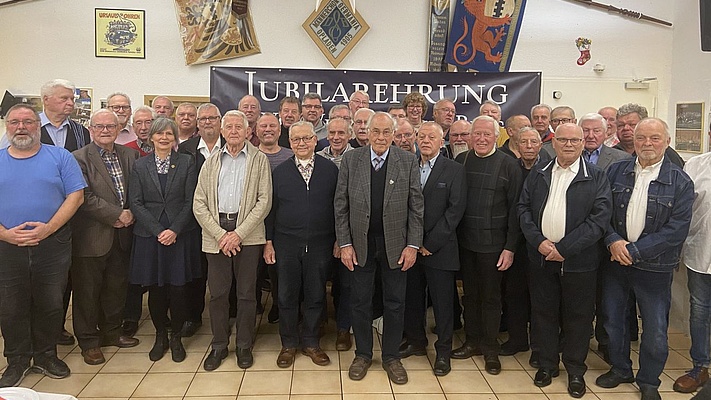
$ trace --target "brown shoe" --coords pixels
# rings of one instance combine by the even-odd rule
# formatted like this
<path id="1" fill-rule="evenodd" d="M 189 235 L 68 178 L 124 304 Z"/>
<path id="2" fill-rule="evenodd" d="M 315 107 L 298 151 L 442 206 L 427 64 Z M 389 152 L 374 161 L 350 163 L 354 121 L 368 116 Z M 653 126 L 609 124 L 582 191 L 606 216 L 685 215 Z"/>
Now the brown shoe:
<path id="1" fill-rule="evenodd" d="M 336 351 L 347 351 L 351 349 L 352 344 L 350 331 L 346 330 L 338 330 L 337 334 L 336 345 Z"/>
<path id="2" fill-rule="evenodd" d="M 321 366 L 324 366 L 330 364 L 330 359 L 326 353 L 321 349 L 317 347 L 304 347 L 302 350 L 302 354 L 306 355 L 306 356 L 310 357 L 314 364 Z"/>
<path id="3" fill-rule="evenodd" d="M 98 365 L 104 363 L 105 359 L 103 354 L 100 348 L 96 347 L 97 348 L 91 348 L 86 350 L 82 350 L 81 353 L 83 357 L 85 363 L 91 365 Z"/>
<path id="4" fill-rule="evenodd" d="M 353 361 L 349 368 L 348 373 L 350 379 L 357 381 L 362 380 L 366 376 L 368 369 L 371 365 L 372 361 L 363 357 L 356 356 Z"/>
<path id="5" fill-rule="evenodd" d="M 406 371 L 400 360 L 396 359 L 387 362 L 383 364 L 383 369 L 386 371 L 389 378 L 393 383 L 401 385 L 402 384 L 406 384 L 408 381 L 408 376 Z"/>
<path id="6" fill-rule="evenodd" d="M 291 367 L 293 363 L 295 358 L 297 348 L 288 348 L 282 347 L 282 348 L 279 354 L 276 362 L 278 367 L 282 368 L 286 368 Z"/>
<path id="7" fill-rule="evenodd" d="M 113 346 L 121 348 L 129 348 L 137 346 L 141 342 L 137 338 L 125 336 L 122 335 L 112 341 L 108 341 L 102 342 L 101 346 Z"/>
<path id="8" fill-rule="evenodd" d="M 679 377 L 675 382 L 672 390 L 683 393 L 693 393 L 707 381 L 709 377 L 707 368 L 699 367 L 695 367 L 686 373 L 686 374 Z"/>

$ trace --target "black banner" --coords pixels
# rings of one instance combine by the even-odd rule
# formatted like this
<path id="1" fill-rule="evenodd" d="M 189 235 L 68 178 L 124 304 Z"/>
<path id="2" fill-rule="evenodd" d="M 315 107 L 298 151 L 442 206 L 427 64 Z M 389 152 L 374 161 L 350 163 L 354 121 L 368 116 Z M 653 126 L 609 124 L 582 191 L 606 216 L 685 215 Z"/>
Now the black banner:
<path id="1" fill-rule="evenodd" d="M 308 92 L 315 92 L 321 95 L 326 116 L 333 105 L 347 104 L 350 95 L 357 90 L 365 90 L 370 96 L 370 109 L 385 111 L 392 105 L 400 103 L 409 92 L 416 91 L 422 93 L 431 105 L 442 98 L 448 98 L 454 101 L 459 119 L 471 119 L 479 115 L 479 107 L 483 101 L 491 100 L 502 106 L 502 119 L 515 114 L 529 115 L 531 107 L 540 102 L 541 74 L 536 72 L 490 73 L 404 72 L 347 70 L 331 70 L 225 67 L 212 67 L 210 79 L 210 100 L 223 112 L 237 108 L 240 98 L 247 94 L 256 96 L 261 104 L 262 111 L 277 112 L 280 99 L 289 96 L 301 97 Z M 431 120 L 432 107 L 430 106 L 425 119 Z"/>

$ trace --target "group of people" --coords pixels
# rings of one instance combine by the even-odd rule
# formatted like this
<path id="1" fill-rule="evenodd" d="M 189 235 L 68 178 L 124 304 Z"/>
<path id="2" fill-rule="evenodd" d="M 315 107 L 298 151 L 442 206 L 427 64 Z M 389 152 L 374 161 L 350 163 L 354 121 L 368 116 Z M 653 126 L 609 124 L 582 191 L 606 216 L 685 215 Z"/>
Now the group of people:
<path id="1" fill-rule="evenodd" d="M 86 364 L 105 363 L 101 346 L 136 347 L 143 294 L 148 291 L 148 308 L 157 335 L 148 357 L 156 362 L 170 350 L 172 361 L 181 362 L 187 357 L 181 338 L 194 335 L 201 326 L 207 285 L 212 343 L 202 367 L 209 372 L 218 368 L 227 356 L 232 329 L 236 330 L 236 360 L 241 369 L 253 365 L 256 314 L 263 311 L 260 291 L 267 276 L 275 300 L 267 320 L 279 324 L 282 347 L 275 361 L 279 367 L 291 367 L 299 351 L 319 366 L 331 363 L 320 344 L 326 315 L 327 281 L 331 279 L 337 329 L 336 350 L 349 351 L 355 338 L 355 357 L 347 372 L 351 380 L 363 380 L 373 360 L 373 326 L 383 334 L 381 364 L 395 385 L 409 381 L 401 358 L 427 355 L 426 312 L 428 301 L 432 303 L 437 337 L 433 373 L 441 377 L 451 372 L 451 360 L 483 355 L 487 374 L 501 373 L 500 357 L 531 350 L 530 364 L 538 369 L 532 383 L 543 388 L 559 375 L 561 352 L 571 397 L 582 397 L 586 390 L 584 377 L 591 332 L 595 333 L 599 351 L 612 368 L 595 382 L 607 389 L 626 382 L 637 382 L 643 400 L 659 399 L 659 378 L 667 358 L 667 333 L 673 271 L 682 257 L 689 274 L 693 368 L 675 382 L 674 390 L 693 392 L 708 380 L 711 263 L 706 192 L 709 156 L 698 156 L 686 163 L 670 146 L 669 127 L 637 104 L 605 108 L 577 119 L 573 108 L 535 105 L 529 115 L 510 115 L 503 124 L 500 105 L 486 100 L 472 122 L 457 118 L 455 102 L 445 98 L 433 104 L 433 121 L 423 120 L 430 104 L 416 91 L 386 112 L 371 111 L 368 92 L 354 91 L 348 103 L 331 107 L 326 122 L 319 94 L 282 98 L 277 115 L 262 111 L 258 98 L 248 95 L 224 115 L 214 104 L 180 104 L 177 108 L 163 95 L 134 110 L 126 93 L 110 94 L 106 108 L 92 114 L 88 129 L 70 120 L 75 87 L 61 78 L 42 86 L 43 112 L 38 114 L 28 105 L 15 105 L 6 113 L 6 149 L 0 152 L 0 320 L 8 362 L 0 386 L 15 386 L 32 370 L 57 378 L 69 376 L 69 367 L 57 357 L 56 346 L 75 340 L 63 327 L 70 292 L 73 299 L 73 330 Z M 633 374 L 629 343 L 636 338 L 638 308 L 642 322 L 639 371 Z M 453 350 L 453 331 L 464 326 L 465 342 Z M 498 344 L 500 326 L 507 326 L 508 341 Z M 460 304 L 456 281 L 461 278 L 464 295 Z"/>

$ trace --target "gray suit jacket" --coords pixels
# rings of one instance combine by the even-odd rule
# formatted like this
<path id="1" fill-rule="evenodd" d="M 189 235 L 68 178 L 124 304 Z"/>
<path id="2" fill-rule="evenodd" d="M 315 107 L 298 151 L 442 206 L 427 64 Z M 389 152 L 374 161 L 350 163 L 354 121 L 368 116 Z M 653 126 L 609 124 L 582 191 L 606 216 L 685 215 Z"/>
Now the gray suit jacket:
<path id="1" fill-rule="evenodd" d="M 407 245 L 421 247 L 423 238 L 423 225 L 424 201 L 420 186 L 420 173 L 417 159 L 413 154 L 406 152 L 395 146 L 391 146 L 388 155 L 383 210 L 383 224 L 387 257 L 391 269 L 401 268 L 396 264 L 403 250 Z M 365 265 L 368 255 L 368 240 L 367 235 L 370 222 L 371 204 L 371 174 L 370 145 L 350 151 L 344 154 L 341 164 L 334 202 L 337 240 L 340 246 L 352 244 L 360 265 Z"/>
<path id="2" fill-rule="evenodd" d="M 600 154 L 596 165 L 601 169 L 607 173 L 609 166 L 618 161 L 626 159 L 632 157 L 629 153 L 603 145 L 600 151 Z"/>
<path id="3" fill-rule="evenodd" d="M 111 177 L 99 153 L 100 149 L 96 144 L 90 144 L 72 153 L 76 158 L 88 186 L 84 191 L 84 202 L 71 221 L 73 240 L 73 255 L 77 257 L 99 257 L 108 253 L 113 244 L 115 233 L 119 234 L 120 245 L 125 250 L 129 250 L 132 240 L 131 228 L 116 229 L 112 226 L 118 219 L 124 208 L 128 208 L 130 176 L 135 162 L 139 157 L 139 153 L 133 149 L 120 145 L 115 145 L 115 150 L 118 156 L 124 179 L 125 207 L 122 207 L 116 190 Z"/>

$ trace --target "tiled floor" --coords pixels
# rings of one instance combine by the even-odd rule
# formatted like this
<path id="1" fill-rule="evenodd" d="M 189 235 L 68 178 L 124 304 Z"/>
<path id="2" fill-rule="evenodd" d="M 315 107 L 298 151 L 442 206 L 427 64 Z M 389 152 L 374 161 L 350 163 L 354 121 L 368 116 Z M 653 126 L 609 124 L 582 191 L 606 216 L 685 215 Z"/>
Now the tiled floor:
<path id="1" fill-rule="evenodd" d="M 386 400 L 555 400 L 570 399 L 566 391 L 567 377 L 563 369 L 552 385 L 541 389 L 534 386 L 531 380 L 536 371 L 528 365 L 529 353 L 521 353 L 513 357 L 501 357 L 502 373 L 496 376 L 489 375 L 483 369 L 483 356 L 464 360 L 452 360 L 452 372 L 444 377 L 435 377 L 431 371 L 434 354 L 431 343 L 428 357 L 411 357 L 402 361 L 409 374 L 409 383 L 401 386 L 390 383 L 379 362 L 379 338 L 373 342 L 376 349 L 374 363 L 363 381 L 355 382 L 348 379 L 347 370 L 354 356 L 352 351 L 335 352 L 335 328 L 332 320 L 321 343 L 333 362 L 327 367 L 318 367 L 299 354 L 293 367 L 285 370 L 277 367 L 275 362 L 280 346 L 277 324 L 267 324 L 266 312 L 260 319 L 254 350 L 255 365 L 246 371 L 237 368 L 232 345 L 230 355 L 216 372 L 204 372 L 202 362 L 208 351 L 211 338 L 207 319 L 198 335 L 183 340 L 188 354 L 182 363 L 172 363 L 169 352 L 160 362 L 150 362 L 147 353 L 153 343 L 153 326 L 148 318 L 143 321 L 137 334 L 142 344 L 130 349 L 103 348 L 107 362 L 98 366 L 85 365 L 77 346 L 59 346 L 60 355 L 72 369 L 72 375 L 66 379 L 56 380 L 36 374 L 28 375 L 21 385 L 38 391 L 70 394 L 82 399 L 123 400 L 127 399 L 192 400 L 214 399 L 219 400 L 251 399 L 260 400 Z M 683 333 L 670 332 L 670 352 L 660 390 L 665 400 L 686 400 L 692 396 L 672 392 L 672 384 L 690 365 L 688 352 L 690 341 Z M 640 399 L 639 392 L 634 384 L 624 384 L 613 390 L 599 388 L 594 383 L 595 378 L 608 370 L 607 364 L 591 350 L 587 360 L 589 370 L 586 375 L 588 391 L 584 398 L 606 400 Z M 460 346 L 463 332 L 459 331 L 454 339 L 454 346 Z M 633 351 L 634 368 L 638 368 L 637 353 Z M 267 300 L 267 312 L 272 301 Z M 430 343 L 434 342 L 434 335 L 430 335 Z M 638 343 L 633 343 L 633 349 L 638 349 Z"/>

